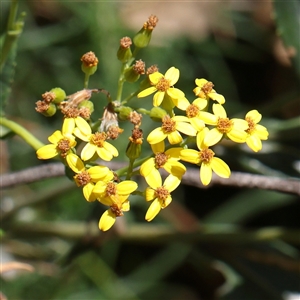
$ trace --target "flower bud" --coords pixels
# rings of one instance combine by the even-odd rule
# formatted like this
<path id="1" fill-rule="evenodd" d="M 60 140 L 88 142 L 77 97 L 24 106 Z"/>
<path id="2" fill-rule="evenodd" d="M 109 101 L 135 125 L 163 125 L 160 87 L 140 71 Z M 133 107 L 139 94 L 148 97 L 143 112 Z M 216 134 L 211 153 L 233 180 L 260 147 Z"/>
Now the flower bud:
<path id="1" fill-rule="evenodd" d="M 167 112 L 163 109 L 159 107 L 153 107 L 150 112 L 150 116 L 152 120 L 157 122 L 161 122 L 162 118 L 166 115 L 167 115 Z"/>
<path id="2" fill-rule="evenodd" d="M 79 110 L 81 108 L 85 108 L 89 110 L 90 114 L 92 114 L 94 110 L 94 105 L 92 101 L 87 100 L 83 100 L 83 102 L 82 100 L 78 106 Z"/>
<path id="3" fill-rule="evenodd" d="M 136 47 L 138 48 L 142 48 L 147 47 L 151 39 L 152 32 L 156 25 L 158 21 L 158 19 L 156 16 L 152 15 L 151 15 L 148 20 L 149 21 L 145 22 L 141 30 L 137 33 L 133 39 L 133 41 Z"/>
<path id="4" fill-rule="evenodd" d="M 135 69 L 134 71 L 134 66 L 130 66 L 132 67 L 127 68 L 124 73 L 124 76 L 126 81 L 131 83 L 135 82 L 140 78 L 140 74 L 136 73 Z"/>
<path id="5" fill-rule="evenodd" d="M 132 108 L 130 107 L 122 106 L 118 108 L 118 112 L 119 112 L 118 116 L 120 120 L 124 121 L 128 120 L 132 111 Z"/>
<path id="6" fill-rule="evenodd" d="M 133 160 L 139 158 L 139 157 L 141 153 L 141 144 L 137 144 L 130 141 L 127 147 L 126 151 L 126 155 L 129 159 Z"/>
<path id="7" fill-rule="evenodd" d="M 128 37 L 123 37 L 120 41 L 120 46 L 118 50 L 117 55 L 118 59 L 123 63 L 125 63 L 131 59 L 132 58 L 132 54 L 130 46 L 131 46 L 132 42 L 130 38 Z"/>
<path id="8" fill-rule="evenodd" d="M 95 55 L 94 52 L 90 51 L 83 55 L 81 58 L 82 63 L 81 68 L 84 73 L 89 76 L 94 74 L 95 73 L 97 69 L 98 59 Z"/>
<path id="9" fill-rule="evenodd" d="M 49 91 L 52 92 L 55 94 L 55 97 L 53 101 L 52 102 L 56 104 L 58 104 L 66 99 L 66 94 L 64 90 L 58 87 L 54 88 L 53 88 Z"/>
<path id="10" fill-rule="evenodd" d="M 49 117 L 53 116 L 56 112 L 56 106 L 55 104 L 51 102 L 52 103 L 47 103 L 44 101 L 39 100 L 39 101 L 36 102 L 36 111 L 42 114 L 47 117 Z"/>

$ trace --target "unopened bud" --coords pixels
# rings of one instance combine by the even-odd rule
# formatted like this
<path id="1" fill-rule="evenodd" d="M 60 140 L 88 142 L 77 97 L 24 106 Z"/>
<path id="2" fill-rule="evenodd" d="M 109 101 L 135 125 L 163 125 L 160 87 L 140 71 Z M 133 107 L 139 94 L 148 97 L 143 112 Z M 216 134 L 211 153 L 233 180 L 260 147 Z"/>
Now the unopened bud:
<path id="1" fill-rule="evenodd" d="M 89 76 L 94 74 L 96 72 L 98 63 L 98 59 L 95 55 L 94 52 L 90 51 L 83 55 L 81 58 L 82 63 L 81 68 L 84 73 Z"/>
<path id="2" fill-rule="evenodd" d="M 52 102 L 56 104 L 58 104 L 66 99 L 66 94 L 64 90 L 58 87 L 54 88 L 53 88 L 49 91 L 55 94 L 55 97 L 53 101 Z"/>
<path id="3" fill-rule="evenodd" d="M 153 107 L 150 112 L 150 116 L 152 120 L 158 122 L 162 122 L 160 121 L 164 118 L 163 117 L 167 115 L 167 112 L 163 109 L 159 107 Z"/>
<path id="4" fill-rule="evenodd" d="M 132 54 L 130 46 L 131 46 L 132 42 L 130 38 L 128 37 L 123 37 L 120 41 L 120 46 L 118 50 L 117 55 L 118 59 L 123 63 L 125 63 L 132 58 Z"/>

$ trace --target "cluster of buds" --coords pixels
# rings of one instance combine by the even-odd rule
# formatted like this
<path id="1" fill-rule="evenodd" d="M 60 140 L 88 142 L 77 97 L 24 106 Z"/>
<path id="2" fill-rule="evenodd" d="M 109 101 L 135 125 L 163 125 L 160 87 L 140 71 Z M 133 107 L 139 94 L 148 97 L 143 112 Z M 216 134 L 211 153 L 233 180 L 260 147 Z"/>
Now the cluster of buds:
<path id="1" fill-rule="evenodd" d="M 82 69 L 85 74 L 85 89 L 68 96 L 57 96 L 55 89 L 42 95 L 43 101 L 37 103 L 37 111 L 45 113 L 42 109 L 43 105 L 52 104 L 57 105 L 64 115 L 62 129 L 54 132 L 48 139 L 50 143 L 37 150 L 38 159 L 47 159 L 58 157 L 72 173 L 71 177 L 82 190 L 85 199 L 90 202 L 97 201 L 108 207 L 99 220 L 99 228 L 104 231 L 112 227 L 117 218 L 130 209 L 129 195 L 139 195 L 151 203 L 145 215 L 147 221 L 153 220 L 161 210 L 167 207 L 172 201 L 171 193 L 179 186 L 186 171 L 186 162 L 200 166 L 199 179 L 205 186 L 211 182 L 213 172 L 224 178 L 228 178 L 231 172 L 229 166 L 220 158 L 216 157 L 213 147 L 224 139 L 228 139 L 236 143 L 245 143 L 255 152 L 262 150 L 262 141 L 268 138 L 268 130 L 259 123 L 262 117 L 257 110 L 250 110 L 243 119 L 228 117 L 224 106 L 226 101 L 224 96 L 216 92 L 213 83 L 203 78 L 195 79 L 194 100 L 189 102 L 184 92 L 174 86 L 179 79 L 180 71 L 174 67 L 169 68 L 165 74 L 160 73 L 157 66 L 151 66 L 146 70 L 144 61 L 138 60 L 134 63 L 137 52 L 148 45 L 158 19 L 152 15 L 133 39 L 133 43 L 129 37 L 122 38 L 116 55 L 122 64 L 121 72 L 118 84 L 117 98 L 114 102 L 109 93 L 99 89 L 87 89 L 87 80 L 96 70 L 98 60 L 93 53 L 89 52 L 82 57 Z M 128 167 L 112 171 L 98 160 L 110 161 L 119 155 L 119 151 L 113 144 L 114 140 L 122 137 L 123 130 L 119 126 L 119 120 L 128 121 L 133 125 L 132 134 L 127 139 L 126 155 L 129 160 Z M 93 93 L 98 91 L 106 92 L 108 103 L 101 118 L 92 123 L 93 104 L 90 99 Z M 152 149 L 153 155 L 143 157 L 143 116 L 150 117 L 158 126 L 149 133 L 145 139 Z M 149 110 L 142 107 L 133 109 L 129 102 L 133 97 L 142 98 L 154 94 L 152 101 L 153 107 Z M 126 97 L 121 96 L 123 84 L 136 82 L 143 77 L 136 91 Z M 144 190 L 138 190 L 139 186 L 134 178 L 140 174 L 148 185 Z M 168 174 L 163 182 L 160 168 Z M 197 149 L 189 148 L 190 142 L 196 143 Z M 135 49 L 131 49 L 134 43 Z"/>

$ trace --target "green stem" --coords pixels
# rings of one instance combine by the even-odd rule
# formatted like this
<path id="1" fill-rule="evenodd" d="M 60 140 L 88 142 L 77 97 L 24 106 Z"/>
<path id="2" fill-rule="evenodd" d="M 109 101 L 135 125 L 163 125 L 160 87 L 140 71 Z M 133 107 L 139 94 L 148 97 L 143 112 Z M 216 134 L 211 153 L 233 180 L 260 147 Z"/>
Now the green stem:
<path id="1" fill-rule="evenodd" d="M 135 161 L 134 159 L 130 159 L 129 164 L 127 168 L 127 172 L 126 179 L 127 180 L 131 179 L 133 170 L 134 161 Z"/>
<path id="2" fill-rule="evenodd" d="M 34 136 L 28 131 L 25 128 L 18 124 L 13 121 L 9 120 L 5 118 L 1 117 L 0 120 L 0 125 L 2 125 L 7 128 L 11 130 L 27 142 L 30 146 L 36 150 L 37 150 L 43 146 L 45 145 L 41 142 Z"/>
<path id="3" fill-rule="evenodd" d="M 88 87 L 89 79 L 90 75 L 86 73 L 85 72 L 84 86 L 85 89 L 89 88 Z"/>
<path id="4" fill-rule="evenodd" d="M 0 65 L 0 71 L 1 71 L 6 61 L 12 47 L 14 43 L 21 33 L 23 28 L 23 24 L 21 20 L 20 19 L 17 23 L 16 21 L 18 8 L 18 1 L 16 0 L 11 0 L 11 4 L 8 22 L 7 31 L 5 35 L 3 45 L 1 50 Z"/>

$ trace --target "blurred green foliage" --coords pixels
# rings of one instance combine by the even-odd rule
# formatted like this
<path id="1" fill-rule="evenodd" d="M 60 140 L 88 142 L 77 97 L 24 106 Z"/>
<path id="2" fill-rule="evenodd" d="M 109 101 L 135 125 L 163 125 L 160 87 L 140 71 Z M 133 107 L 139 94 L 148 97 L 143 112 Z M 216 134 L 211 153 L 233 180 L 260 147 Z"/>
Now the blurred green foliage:
<path id="1" fill-rule="evenodd" d="M 35 267 L 35 273 L 25 272 L 11 277 L 2 275 L 1 290 L 9 299 L 194 299 L 250 300 L 283 299 L 288 292 L 300 293 L 299 240 L 293 230 L 299 229 L 299 200 L 296 196 L 267 191 L 216 187 L 204 190 L 183 186 L 176 191 L 174 198 L 174 215 L 163 212 L 153 223 L 158 234 L 165 224 L 176 230 L 173 237 L 158 241 L 150 236 L 142 239 L 119 238 L 112 233 L 99 233 L 99 237 L 89 236 L 89 232 L 80 240 L 64 237 L 50 231 L 36 236 L 32 231 L 20 230 L 23 221 L 34 224 L 41 221 L 60 222 L 62 232 L 68 232 L 70 222 L 97 222 L 102 212 L 101 207 L 86 202 L 78 189 L 66 179 L 58 178 L 1 191 L 2 237 L 2 264 L 11 260 L 27 262 Z M 171 66 L 179 67 L 181 74 L 177 87 L 184 90 L 188 99 L 193 100 L 194 79 L 204 77 L 212 81 L 226 99 L 228 113 L 232 116 L 242 116 L 251 109 L 256 109 L 263 114 L 262 124 L 269 128 L 270 137 L 260 154 L 250 153 L 244 146 L 219 146 L 219 151 L 232 170 L 282 177 L 299 177 L 300 154 L 299 149 L 300 108 L 299 63 L 299 3 L 295 1 L 276 2 L 269 13 L 277 18 L 264 23 L 250 10 L 235 10 L 224 6 L 224 13 L 234 32 L 208 30 L 207 35 L 196 40 L 191 38 L 187 34 L 164 38 L 142 51 L 140 58 L 148 65 L 157 64 L 162 74 Z M 105 88 L 115 98 L 120 65 L 116 57 L 120 37 L 134 35 L 142 25 L 134 30 L 130 29 L 125 18 L 121 19 L 122 2 L 20 1 L 19 11 L 26 13 L 24 30 L 18 41 L 14 81 L 5 111 L 6 116 L 20 123 L 45 143 L 50 134 L 61 126 L 61 115 L 46 119 L 33 109 L 41 94 L 55 87 L 62 87 L 69 95 L 83 88 L 84 75 L 81 70 L 80 56 L 89 51 L 94 51 L 99 59 L 98 71 L 90 79 L 90 88 Z M 35 151 L 18 138 L 5 140 L 1 147 L 1 170 L 8 172 L 44 164 L 36 158 Z M 184 217 L 177 219 L 176 210 L 197 218 L 204 227 L 203 241 L 182 239 L 182 231 L 187 230 Z M 132 209 L 125 217 L 129 224 L 141 225 L 142 233 L 146 205 L 138 197 L 132 199 Z M 269 227 L 285 231 L 286 238 L 260 240 L 258 235 L 248 241 L 248 231 L 265 229 Z M 275 55 L 278 46 L 276 33 L 279 29 L 283 43 L 296 48 L 296 56 L 292 56 L 293 64 L 284 63 L 285 54 Z M 5 1 L 1 5 L 1 35 L 6 32 L 10 3 Z M 96 110 L 94 114 L 101 116 L 106 99 L 104 94 L 93 95 Z M 9 83 L 6 71 L 1 76 L 1 97 L 5 96 Z M 147 18 L 152 12 L 160 18 L 160 11 L 158 6 L 152 11 L 145 9 L 139 12 Z M 155 126 L 145 117 L 143 128 L 145 135 Z M 131 101 L 137 107 L 147 104 L 147 98 Z M 127 144 L 120 140 L 115 144 L 123 154 Z M 9 210 L 21 203 L 25 204 L 9 215 Z M 133 87 L 128 84 L 125 88 L 125 95 L 133 91 Z M 187 3 L 178 3 L 183 11 Z M 160 21 L 153 34 L 160 30 Z M 124 122 L 125 132 L 130 129 Z M 126 160 L 125 153 L 119 159 Z M 230 233 L 236 234 L 230 239 Z M 26 206 L 26 201 L 33 203 Z"/>

